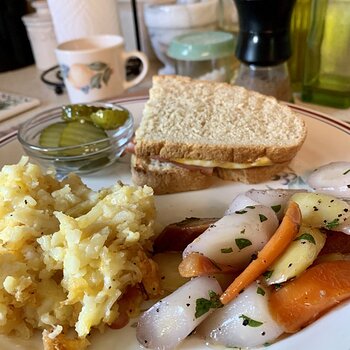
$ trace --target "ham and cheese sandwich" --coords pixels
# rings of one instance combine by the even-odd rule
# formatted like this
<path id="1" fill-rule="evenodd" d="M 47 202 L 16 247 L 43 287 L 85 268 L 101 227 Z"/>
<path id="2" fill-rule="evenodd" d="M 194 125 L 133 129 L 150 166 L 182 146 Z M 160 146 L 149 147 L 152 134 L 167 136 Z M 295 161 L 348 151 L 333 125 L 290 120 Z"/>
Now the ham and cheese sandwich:
<path id="1" fill-rule="evenodd" d="M 276 99 L 229 84 L 195 80 L 187 77 L 175 76 L 155 76 L 148 101 L 145 106 L 141 123 L 135 134 L 135 143 L 131 163 L 132 177 L 135 184 L 142 185 L 146 184 L 152 187 L 156 194 L 170 193 L 202 189 L 211 185 L 213 174 L 225 180 L 240 181 L 248 183 L 257 183 L 266 181 L 286 167 L 295 156 L 305 140 L 306 128 L 303 120 L 287 106 L 279 103 Z"/>

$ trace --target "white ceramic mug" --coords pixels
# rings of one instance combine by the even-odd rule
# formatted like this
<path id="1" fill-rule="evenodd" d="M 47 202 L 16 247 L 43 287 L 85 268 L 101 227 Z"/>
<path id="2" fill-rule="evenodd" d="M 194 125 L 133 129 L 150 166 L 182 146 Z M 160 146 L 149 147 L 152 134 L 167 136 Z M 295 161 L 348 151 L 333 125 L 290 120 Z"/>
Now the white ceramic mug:
<path id="1" fill-rule="evenodd" d="M 117 35 L 99 35 L 77 39 L 61 43 L 56 50 L 56 54 L 67 91 L 71 102 L 76 103 L 91 102 L 99 100 L 106 99 L 119 95 L 125 91 L 141 82 L 145 77 L 149 68 L 149 63 L 146 55 L 138 51 L 125 52 L 124 47 L 124 41 L 122 37 Z M 132 57 L 136 57 L 140 59 L 142 63 L 142 70 L 137 77 L 129 81 L 126 80 L 126 61 Z"/>

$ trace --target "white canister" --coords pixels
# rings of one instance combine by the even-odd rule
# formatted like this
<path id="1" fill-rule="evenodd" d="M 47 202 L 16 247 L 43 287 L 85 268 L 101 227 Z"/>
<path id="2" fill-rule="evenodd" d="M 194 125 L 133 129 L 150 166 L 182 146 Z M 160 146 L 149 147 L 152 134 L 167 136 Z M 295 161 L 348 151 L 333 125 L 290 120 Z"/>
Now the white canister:
<path id="1" fill-rule="evenodd" d="M 113 0 L 48 0 L 50 10 L 53 20 L 55 30 L 58 44 L 71 40 L 94 35 L 105 34 L 120 35 L 120 30 L 117 1 Z"/>
<path id="2" fill-rule="evenodd" d="M 45 70 L 57 65 L 57 61 L 55 53 L 55 49 L 57 45 L 55 34 L 48 6 L 46 1 L 33 1 L 32 6 L 36 9 L 35 13 L 23 16 L 22 19 L 26 27 L 30 41 L 36 65 L 38 69 Z"/>

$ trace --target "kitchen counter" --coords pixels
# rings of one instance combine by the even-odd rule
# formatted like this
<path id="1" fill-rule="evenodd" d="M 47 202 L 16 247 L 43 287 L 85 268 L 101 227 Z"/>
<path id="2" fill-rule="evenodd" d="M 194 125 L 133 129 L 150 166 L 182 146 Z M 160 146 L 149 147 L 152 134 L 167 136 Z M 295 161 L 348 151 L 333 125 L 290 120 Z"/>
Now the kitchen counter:
<path id="1" fill-rule="evenodd" d="M 18 115 L 9 118 L 0 122 L 0 137 L 12 130 L 16 128 L 27 119 L 40 112 L 47 109 L 56 107 L 60 105 L 69 103 L 68 94 L 64 91 L 62 95 L 57 95 L 52 88 L 43 83 L 40 79 L 41 72 L 33 65 L 28 67 L 0 74 L 0 92 L 7 92 L 14 93 L 36 98 L 40 100 L 40 105 L 32 109 Z M 138 85 L 130 89 L 122 95 L 116 96 L 116 98 L 126 98 L 134 96 L 143 96 L 148 94 L 148 91 L 151 86 L 151 77 L 156 74 L 160 66 L 160 62 L 153 62 L 150 66 L 150 70 L 145 80 Z M 339 119 L 345 121 L 350 122 L 350 109 L 336 109 L 328 107 L 303 103 L 296 94 L 295 99 L 296 104 L 312 109 Z"/>

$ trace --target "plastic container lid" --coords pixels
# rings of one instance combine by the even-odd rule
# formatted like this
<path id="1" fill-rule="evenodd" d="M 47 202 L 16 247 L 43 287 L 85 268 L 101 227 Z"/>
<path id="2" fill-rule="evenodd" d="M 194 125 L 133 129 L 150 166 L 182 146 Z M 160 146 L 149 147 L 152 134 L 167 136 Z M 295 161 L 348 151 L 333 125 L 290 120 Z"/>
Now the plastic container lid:
<path id="1" fill-rule="evenodd" d="M 234 55 L 235 45 L 235 37 L 230 33 L 215 31 L 211 31 L 209 32 L 200 32 L 181 35 L 173 39 L 170 45 L 167 53 L 169 57 L 177 60 L 192 61 L 200 61 L 219 58 L 227 56 Z"/>
<path id="2" fill-rule="evenodd" d="M 29 14 L 23 16 L 22 19 L 26 26 L 46 26 L 51 25 L 52 27 L 52 21 L 51 14 L 50 14 L 47 2 L 42 0 L 38 0 L 40 1 L 33 1 L 31 5 L 34 9 L 35 7 L 36 12 Z"/>

